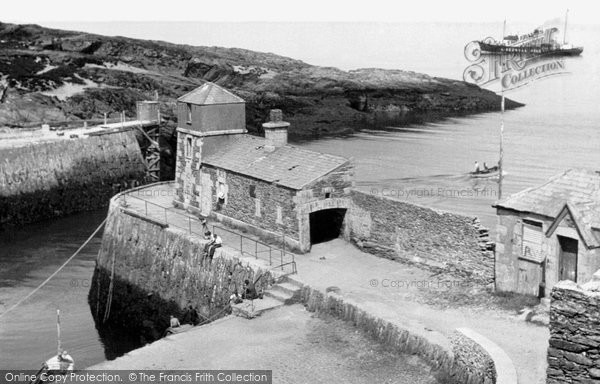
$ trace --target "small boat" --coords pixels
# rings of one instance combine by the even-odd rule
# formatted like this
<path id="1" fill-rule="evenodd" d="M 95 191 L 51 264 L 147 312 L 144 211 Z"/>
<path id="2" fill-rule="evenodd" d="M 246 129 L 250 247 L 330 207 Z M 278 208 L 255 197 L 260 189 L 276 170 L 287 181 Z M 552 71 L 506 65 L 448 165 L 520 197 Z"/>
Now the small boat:
<path id="1" fill-rule="evenodd" d="M 469 172 L 469 175 L 474 178 L 485 178 L 497 176 L 499 173 L 499 168 L 497 165 L 492 167 L 483 169 L 476 171 Z"/>
<path id="2" fill-rule="evenodd" d="M 42 366 L 36 374 L 34 380 L 30 381 L 30 384 L 38 384 L 46 382 L 49 376 L 64 375 L 74 370 L 74 360 L 68 353 L 66 350 L 62 350 L 60 338 L 60 310 L 57 310 L 57 346 L 58 353 L 47 360 L 42 365 Z"/>

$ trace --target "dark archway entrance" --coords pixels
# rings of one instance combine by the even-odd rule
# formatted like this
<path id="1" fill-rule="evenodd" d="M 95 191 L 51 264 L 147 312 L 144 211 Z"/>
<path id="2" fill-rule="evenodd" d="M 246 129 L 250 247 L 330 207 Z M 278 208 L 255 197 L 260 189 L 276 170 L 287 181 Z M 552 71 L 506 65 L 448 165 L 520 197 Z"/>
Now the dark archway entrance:
<path id="1" fill-rule="evenodd" d="M 309 214 L 310 226 L 310 234 L 311 244 L 315 244 L 331 240 L 340 237 L 344 219 L 347 210 L 343 208 L 334 208 L 332 209 L 328 209 L 316 211 Z"/>

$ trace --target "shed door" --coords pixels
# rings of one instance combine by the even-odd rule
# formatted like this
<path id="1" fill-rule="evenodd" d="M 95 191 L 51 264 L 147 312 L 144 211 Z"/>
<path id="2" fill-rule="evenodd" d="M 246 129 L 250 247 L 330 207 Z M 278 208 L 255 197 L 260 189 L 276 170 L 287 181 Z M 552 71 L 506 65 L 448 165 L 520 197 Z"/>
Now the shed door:
<path id="1" fill-rule="evenodd" d="M 542 278 L 542 274 L 541 271 L 542 265 L 536 262 L 519 258 L 518 262 L 519 264 L 518 287 L 518 293 L 537 296 L 539 295 L 539 289 Z"/>
<path id="2" fill-rule="evenodd" d="M 577 240 L 557 235 L 560 247 L 559 276 L 559 280 L 570 280 L 577 283 L 577 262 L 578 242 Z"/>

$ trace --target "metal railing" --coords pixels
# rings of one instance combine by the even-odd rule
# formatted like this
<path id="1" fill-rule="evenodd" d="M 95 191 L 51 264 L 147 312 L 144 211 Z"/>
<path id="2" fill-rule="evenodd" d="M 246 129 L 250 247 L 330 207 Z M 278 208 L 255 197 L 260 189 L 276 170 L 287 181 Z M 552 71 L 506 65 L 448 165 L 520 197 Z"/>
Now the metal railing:
<path id="1" fill-rule="evenodd" d="M 279 269 L 287 274 L 293 274 L 297 273 L 297 267 L 294 254 L 244 235 L 232 230 L 212 224 L 212 231 L 214 235 L 218 231 L 225 244 L 229 247 L 239 251 L 243 255 L 251 256 L 268 262 L 272 269 Z M 166 224 L 185 230 L 191 235 L 196 235 L 204 238 L 204 231 L 209 228 L 199 222 L 202 226 L 202 232 L 193 229 L 193 222 L 199 220 L 197 217 L 174 211 L 172 207 L 166 207 L 133 195 L 125 193 L 122 197 L 125 207 L 129 207 L 127 200 L 132 199 L 139 201 L 143 204 L 142 208 L 144 216 L 157 220 L 162 221 Z"/>
<path id="2" fill-rule="evenodd" d="M 217 229 L 221 232 L 227 232 L 229 240 L 234 239 L 234 241 L 229 241 L 228 246 L 237 250 L 244 255 L 253 256 L 257 259 L 266 260 L 273 269 L 278 268 L 284 271 L 289 266 L 292 274 L 297 273 L 297 269 L 295 259 L 295 255 L 265 243 L 256 240 L 252 238 L 241 234 L 232 230 L 216 225 L 212 225 L 214 235 Z M 237 247 L 239 243 L 239 248 Z"/>

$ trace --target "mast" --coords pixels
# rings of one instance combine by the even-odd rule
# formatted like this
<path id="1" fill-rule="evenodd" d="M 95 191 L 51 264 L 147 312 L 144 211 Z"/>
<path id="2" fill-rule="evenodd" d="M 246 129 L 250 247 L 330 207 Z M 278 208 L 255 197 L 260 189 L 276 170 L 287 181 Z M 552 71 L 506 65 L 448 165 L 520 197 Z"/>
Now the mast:
<path id="1" fill-rule="evenodd" d="M 504 86 L 501 82 L 501 116 L 500 133 L 499 154 L 498 169 L 499 173 L 498 188 L 498 199 L 499 201 L 502 197 L 503 169 L 503 145 L 504 123 L 505 101 Z M 504 55 L 501 52 L 500 57 L 500 64 L 502 68 L 504 64 L 503 59 Z"/>
<path id="2" fill-rule="evenodd" d="M 60 329 L 60 311 L 61 310 L 57 309 L 57 356 L 61 354 L 61 343 L 60 336 L 61 338 Z"/>
<path id="3" fill-rule="evenodd" d="M 505 100 L 504 92 L 504 88 L 502 85 L 501 96 L 501 113 L 500 136 L 499 160 L 498 165 L 499 176 L 498 185 L 498 199 L 499 201 L 502 197 L 503 169 L 503 144 L 504 122 Z"/>
<path id="4" fill-rule="evenodd" d="M 565 18 L 565 22 L 563 36 L 563 45 L 567 44 L 566 43 L 567 25 L 568 18 L 568 14 L 569 10 L 567 8 Z"/>

